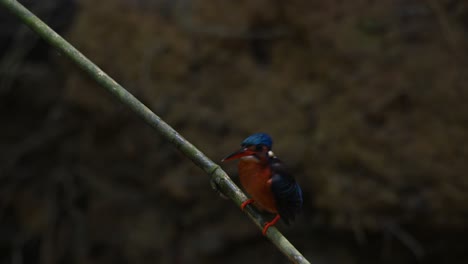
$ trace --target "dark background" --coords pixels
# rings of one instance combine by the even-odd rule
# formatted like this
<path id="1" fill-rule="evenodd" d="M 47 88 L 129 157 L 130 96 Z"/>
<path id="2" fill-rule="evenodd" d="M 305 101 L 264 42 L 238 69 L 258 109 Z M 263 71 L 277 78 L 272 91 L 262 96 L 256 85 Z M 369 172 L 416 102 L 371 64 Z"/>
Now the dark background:
<path id="1" fill-rule="evenodd" d="M 273 136 L 275 153 L 288 164 L 305 192 L 304 211 L 292 227 L 278 226 L 312 263 L 468 263 L 468 87 L 468 2 L 460 0 L 313 1 L 309 0 L 276 1 L 114 0 L 30 1 L 23 2 L 86 55 L 215 161 L 236 150 L 243 139 L 253 132 L 268 132 Z M 232 202 L 221 199 L 210 187 L 208 177 L 142 121 L 68 61 L 18 23 L 17 19 L 0 8 L 0 263 L 142 263 L 284 263 L 288 262 Z M 231 163 L 222 165 L 235 180 L 236 165 Z"/>

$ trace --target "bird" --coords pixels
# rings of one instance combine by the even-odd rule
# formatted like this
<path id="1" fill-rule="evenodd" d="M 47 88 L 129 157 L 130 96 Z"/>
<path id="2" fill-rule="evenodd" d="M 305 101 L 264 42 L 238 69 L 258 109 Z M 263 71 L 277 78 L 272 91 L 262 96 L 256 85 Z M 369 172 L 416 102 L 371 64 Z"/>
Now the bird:
<path id="1" fill-rule="evenodd" d="M 272 150 L 273 142 L 271 136 L 266 133 L 256 133 L 247 137 L 241 144 L 241 148 L 224 158 L 222 162 L 239 159 L 238 170 L 241 185 L 251 198 L 244 201 L 241 205 L 242 211 L 247 205 L 252 204 L 261 210 L 275 214 L 273 220 L 265 223 L 261 234 L 265 235 L 270 227 L 276 224 L 280 218 L 288 225 L 295 219 L 296 215 L 300 213 L 302 209 L 303 201 L 302 191 L 299 185 L 280 159 L 276 157 Z"/>

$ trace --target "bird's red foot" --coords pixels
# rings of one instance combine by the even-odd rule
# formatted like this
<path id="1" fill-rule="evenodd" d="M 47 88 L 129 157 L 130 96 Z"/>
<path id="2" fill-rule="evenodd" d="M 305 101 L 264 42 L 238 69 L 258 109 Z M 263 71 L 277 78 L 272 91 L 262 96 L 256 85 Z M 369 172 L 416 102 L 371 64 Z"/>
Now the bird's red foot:
<path id="1" fill-rule="evenodd" d="M 276 224 L 276 222 L 280 219 L 280 215 L 278 213 L 273 220 L 269 222 L 265 222 L 267 223 L 265 224 L 263 229 L 262 232 L 263 235 L 266 235 L 266 233 L 269 227 L 270 227 Z"/>
<path id="2" fill-rule="evenodd" d="M 245 207 L 249 204 L 253 203 L 254 201 L 253 199 L 249 199 L 245 201 L 240 205 L 242 206 L 240 206 L 243 211 Z"/>

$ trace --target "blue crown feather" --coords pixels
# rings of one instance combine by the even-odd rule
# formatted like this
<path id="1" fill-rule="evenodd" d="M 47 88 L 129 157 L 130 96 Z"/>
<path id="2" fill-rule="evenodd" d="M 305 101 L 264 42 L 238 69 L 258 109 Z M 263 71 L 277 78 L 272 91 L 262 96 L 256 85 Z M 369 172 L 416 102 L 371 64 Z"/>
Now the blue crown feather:
<path id="1" fill-rule="evenodd" d="M 253 145 L 257 145 L 261 144 L 267 146 L 270 150 L 272 147 L 273 142 L 271 137 L 268 134 L 264 133 L 256 133 L 251 135 L 244 140 L 241 145 L 244 146 Z"/>

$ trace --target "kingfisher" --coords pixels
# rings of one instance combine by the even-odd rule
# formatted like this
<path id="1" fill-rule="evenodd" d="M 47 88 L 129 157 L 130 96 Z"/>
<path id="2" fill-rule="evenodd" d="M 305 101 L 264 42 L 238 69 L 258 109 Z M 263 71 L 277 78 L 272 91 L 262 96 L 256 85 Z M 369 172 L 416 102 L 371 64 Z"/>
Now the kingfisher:
<path id="1" fill-rule="evenodd" d="M 239 159 L 238 170 L 241 185 L 251 198 L 244 201 L 241 205 L 242 211 L 247 205 L 252 204 L 261 210 L 275 214 L 273 220 L 265 223 L 261 234 L 266 235 L 268 228 L 276 224 L 280 218 L 288 225 L 294 220 L 296 215 L 301 211 L 303 202 L 302 191 L 300 187 L 291 174 L 290 175 L 282 162 L 276 157 L 272 150 L 273 142 L 272 138 L 266 133 L 255 133 L 246 138 L 241 144 L 241 148 L 237 151 L 224 158 L 222 162 Z"/>

